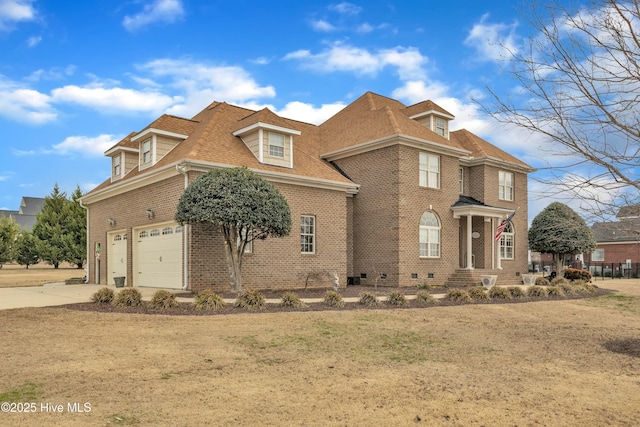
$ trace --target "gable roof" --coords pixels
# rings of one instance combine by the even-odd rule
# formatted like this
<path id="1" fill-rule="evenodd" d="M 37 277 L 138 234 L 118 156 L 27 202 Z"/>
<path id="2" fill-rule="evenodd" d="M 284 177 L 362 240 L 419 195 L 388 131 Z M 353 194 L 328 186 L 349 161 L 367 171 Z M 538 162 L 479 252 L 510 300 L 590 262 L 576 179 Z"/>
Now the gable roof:
<path id="1" fill-rule="evenodd" d="M 611 242 L 640 242 L 640 218 L 634 218 L 621 221 L 609 222 L 594 223 L 591 228 L 595 238 L 596 242 L 600 243 Z"/>
<path id="2" fill-rule="evenodd" d="M 36 215 L 41 211 L 45 201 L 45 198 L 23 197 L 20 205 L 19 210 L 0 210 L 0 216 L 13 218 L 16 224 L 17 224 L 22 228 L 30 231 L 35 223 L 36 221 Z"/>
<path id="3" fill-rule="evenodd" d="M 465 129 L 450 132 L 451 140 L 456 142 L 460 146 L 471 152 L 471 158 L 490 158 L 510 163 L 529 170 L 533 170 L 528 164 L 513 156 Z"/>

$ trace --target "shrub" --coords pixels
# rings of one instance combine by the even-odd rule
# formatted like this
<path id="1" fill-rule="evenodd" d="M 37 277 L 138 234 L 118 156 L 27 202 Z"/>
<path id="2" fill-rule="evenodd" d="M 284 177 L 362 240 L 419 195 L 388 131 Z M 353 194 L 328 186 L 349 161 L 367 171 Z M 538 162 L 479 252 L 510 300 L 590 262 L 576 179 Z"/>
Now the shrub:
<path id="1" fill-rule="evenodd" d="M 370 292 L 365 291 L 360 294 L 359 300 L 359 304 L 364 305 L 368 307 L 373 307 L 378 305 L 378 300 L 376 295 Z"/>
<path id="2" fill-rule="evenodd" d="M 345 303 L 342 298 L 342 297 L 339 292 L 331 290 L 325 292 L 323 300 L 325 304 L 330 306 L 333 307 L 344 307 Z"/>
<path id="3" fill-rule="evenodd" d="M 557 286 L 550 286 L 546 288 L 549 297 L 560 297 L 564 296 L 564 293 L 561 287 Z"/>
<path id="4" fill-rule="evenodd" d="M 225 304 L 224 300 L 217 294 L 211 290 L 205 290 L 200 292 L 199 292 L 195 299 L 194 306 L 196 310 L 219 310 L 224 308 Z"/>
<path id="5" fill-rule="evenodd" d="M 242 308 L 247 310 L 254 311 L 262 310 L 266 308 L 265 298 L 259 291 L 255 290 L 249 290 L 240 294 L 237 298 L 235 302 L 235 307 Z"/>
<path id="6" fill-rule="evenodd" d="M 557 277 L 552 280 L 551 279 L 550 285 L 553 286 L 560 286 L 564 284 L 568 284 L 569 283 L 568 280 L 563 277 Z"/>
<path id="7" fill-rule="evenodd" d="M 404 294 L 399 291 L 392 291 L 387 295 L 386 300 L 386 304 L 394 306 L 406 306 L 407 304 L 407 300 Z"/>
<path id="8" fill-rule="evenodd" d="M 568 268 L 564 270 L 564 278 L 571 281 L 578 280 L 583 280 L 587 282 L 591 281 L 592 277 L 591 273 L 587 270 Z"/>
<path id="9" fill-rule="evenodd" d="M 563 291 L 565 295 L 571 295 L 579 293 L 579 289 L 573 285 L 568 283 L 559 283 L 561 284 L 557 285 Z"/>
<path id="10" fill-rule="evenodd" d="M 280 306 L 284 307 L 293 308 L 304 308 L 308 306 L 293 292 L 285 292 L 282 296 Z"/>
<path id="11" fill-rule="evenodd" d="M 437 304 L 438 300 L 437 299 L 433 297 L 433 295 L 428 292 L 424 291 L 418 291 L 416 295 L 416 300 L 419 304 L 424 305 L 428 305 Z"/>
<path id="12" fill-rule="evenodd" d="M 526 296 L 525 292 L 521 287 L 517 286 L 512 286 L 507 288 L 507 292 L 508 291 L 511 298 L 522 298 Z"/>
<path id="13" fill-rule="evenodd" d="M 449 301 L 457 303 L 466 303 L 471 301 L 471 297 L 470 297 L 468 292 L 464 290 L 460 289 L 450 289 L 446 294 L 444 298 Z"/>
<path id="14" fill-rule="evenodd" d="M 100 289 L 91 296 L 91 301 L 95 303 L 104 304 L 108 304 L 112 302 L 114 298 L 114 291 L 111 289 L 106 287 Z"/>
<path id="15" fill-rule="evenodd" d="M 535 298 L 540 297 L 547 297 L 547 288 L 544 287 L 532 286 L 527 289 L 527 296 Z"/>
<path id="16" fill-rule="evenodd" d="M 495 286 L 493 286 L 489 291 L 488 295 L 492 299 L 510 299 L 511 295 L 508 289 L 503 287 Z"/>
<path id="17" fill-rule="evenodd" d="M 549 286 L 549 281 L 545 278 L 540 276 L 536 278 L 535 283 L 536 286 Z"/>
<path id="18" fill-rule="evenodd" d="M 127 306 L 134 307 L 142 305 L 142 296 L 139 290 L 135 288 L 125 288 L 116 294 L 113 303 L 118 306 Z"/>
<path id="19" fill-rule="evenodd" d="M 488 300 L 489 298 L 485 289 L 481 287 L 473 287 L 468 290 L 469 297 L 473 300 Z"/>
<path id="20" fill-rule="evenodd" d="M 177 302 L 175 294 L 169 291 L 165 290 L 158 290 L 153 296 L 150 303 L 151 307 L 157 309 L 167 309 L 179 307 L 179 303 Z"/>

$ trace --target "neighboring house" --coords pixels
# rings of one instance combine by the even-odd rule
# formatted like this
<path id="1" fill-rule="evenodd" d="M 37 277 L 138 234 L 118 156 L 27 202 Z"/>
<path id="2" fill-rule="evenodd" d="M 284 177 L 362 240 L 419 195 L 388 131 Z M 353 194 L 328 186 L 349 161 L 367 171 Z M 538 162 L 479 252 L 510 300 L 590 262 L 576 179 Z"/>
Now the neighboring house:
<path id="1" fill-rule="evenodd" d="M 288 200 L 292 215 L 292 233 L 287 237 L 254 241 L 243 263 L 243 283 L 250 288 L 294 288 L 304 286 L 306 279 L 337 273 L 342 284 L 360 282 L 390 286 L 415 286 L 420 283 L 442 284 L 459 276 L 476 282 L 481 274 L 497 274 L 499 282 L 516 284 L 527 270 L 527 175 L 533 168 L 466 130 L 449 131 L 454 116 L 429 100 L 407 107 L 399 101 L 368 92 L 319 126 L 280 117 L 267 109 L 254 111 L 216 101 L 189 120 L 164 114 L 139 132 L 133 132 L 105 153 L 111 160 L 111 177 L 81 199 L 88 210 L 89 281 L 112 285 L 114 277 L 126 276 L 127 285 L 193 289 L 229 289 L 228 271 L 221 238 L 209 226 L 176 224 L 174 217 L 179 197 L 190 182 L 212 168 L 245 166 L 272 182 Z M 518 212 L 498 243 L 493 236 L 500 221 L 519 207 Z"/>
<path id="2" fill-rule="evenodd" d="M 585 262 L 589 264 L 605 263 L 608 264 L 619 264 L 628 265 L 630 269 L 632 264 L 640 263 L 640 205 L 621 207 L 617 215 L 618 221 L 594 223 L 592 228 L 597 244 L 597 248 L 591 253 L 585 255 Z"/>
<path id="3" fill-rule="evenodd" d="M 10 210 L 0 210 L 0 216 L 9 217 L 13 218 L 16 223 L 24 230 L 31 231 L 32 228 L 36 221 L 36 215 L 41 211 L 45 201 L 45 198 L 23 197 L 18 211 Z"/>

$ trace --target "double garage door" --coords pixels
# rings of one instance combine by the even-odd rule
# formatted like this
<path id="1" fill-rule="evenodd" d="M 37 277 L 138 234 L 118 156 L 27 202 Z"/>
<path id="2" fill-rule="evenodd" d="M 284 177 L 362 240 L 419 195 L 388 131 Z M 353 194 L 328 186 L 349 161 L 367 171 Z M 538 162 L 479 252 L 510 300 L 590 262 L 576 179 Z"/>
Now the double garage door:
<path id="1" fill-rule="evenodd" d="M 181 289 L 182 285 L 182 243 L 183 235 L 181 226 L 177 224 L 165 224 L 142 228 L 133 229 L 133 249 L 134 255 L 133 264 L 134 286 Z"/>

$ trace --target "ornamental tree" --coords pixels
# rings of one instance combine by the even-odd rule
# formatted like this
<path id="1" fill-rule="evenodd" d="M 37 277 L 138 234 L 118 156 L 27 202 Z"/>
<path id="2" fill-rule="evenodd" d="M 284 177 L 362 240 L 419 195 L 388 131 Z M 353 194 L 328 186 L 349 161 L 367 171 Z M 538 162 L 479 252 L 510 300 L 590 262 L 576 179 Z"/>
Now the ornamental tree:
<path id="1" fill-rule="evenodd" d="M 12 217 L 0 216 L 0 267 L 1 269 L 3 264 L 14 260 L 15 252 L 15 242 L 21 228 L 17 225 Z"/>
<path id="2" fill-rule="evenodd" d="M 271 237 L 280 237 L 288 235 L 291 229 L 291 216 L 289 207 L 285 198 L 273 185 L 245 167 L 228 169 L 214 169 L 191 182 L 185 190 L 179 201 L 175 218 L 181 224 L 212 224 L 222 237 L 229 270 L 231 290 L 237 292 L 242 292 L 242 262 L 246 245 L 253 240 Z"/>
<path id="3" fill-rule="evenodd" d="M 553 202 L 538 214 L 534 219 L 528 232 L 529 244 L 530 249 L 539 252 L 552 254 L 556 265 L 556 271 L 559 276 L 563 269 L 563 262 L 565 255 L 576 254 L 593 251 L 596 247 L 596 243 L 593 233 L 580 216 L 567 205 L 557 202 Z"/>

